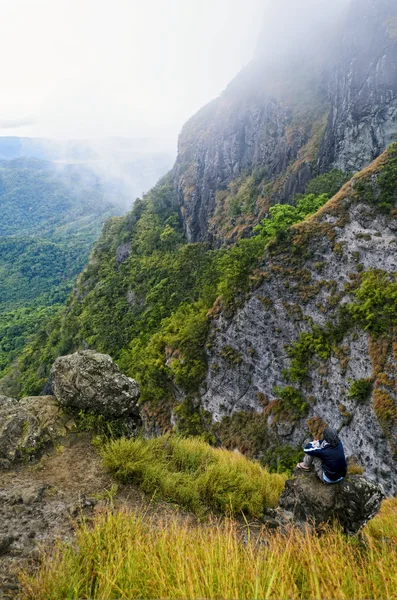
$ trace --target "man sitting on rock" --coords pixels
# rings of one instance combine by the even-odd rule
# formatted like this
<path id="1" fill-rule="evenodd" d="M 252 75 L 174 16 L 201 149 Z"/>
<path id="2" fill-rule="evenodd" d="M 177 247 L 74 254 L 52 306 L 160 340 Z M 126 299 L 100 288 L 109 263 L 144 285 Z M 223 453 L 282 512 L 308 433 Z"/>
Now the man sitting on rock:
<path id="1" fill-rule="evenodd" d="M 342 443 L 337 434 L 332 428 L 326 427 L 324 431 L 322 440 L 315 440 L 306 445 L 304 449 L 305 455 L 304 461 L 296 466 L 303 471 L 310 471 L 313 464 L 315 472 L 322 482 L 329 484 L 337 483 L 343 480 L 347 473 L 347 464 Z"/>

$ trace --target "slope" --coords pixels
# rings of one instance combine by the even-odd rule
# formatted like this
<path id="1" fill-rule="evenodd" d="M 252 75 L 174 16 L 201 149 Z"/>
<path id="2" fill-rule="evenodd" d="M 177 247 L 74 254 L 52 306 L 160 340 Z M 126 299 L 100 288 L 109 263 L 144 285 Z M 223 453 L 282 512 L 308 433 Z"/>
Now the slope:
<path id="1" fill-rule="evenodd" d="M 75 278 L 87 261 L 91 247 L 99 235 L 104 219 L 121 210 L 106 201 L 96 177 L 87 170 L 69 167 L 65 169 L 55 168 L 54 164 L 34 159 L 19 159 L 0 162 L 0 208 L 1 212 L 0 243 L 0 373 L 4 371 L 22 350 L 30 334 L 34 333 L 46 319 L 56 313 L 69 295 Z"/>

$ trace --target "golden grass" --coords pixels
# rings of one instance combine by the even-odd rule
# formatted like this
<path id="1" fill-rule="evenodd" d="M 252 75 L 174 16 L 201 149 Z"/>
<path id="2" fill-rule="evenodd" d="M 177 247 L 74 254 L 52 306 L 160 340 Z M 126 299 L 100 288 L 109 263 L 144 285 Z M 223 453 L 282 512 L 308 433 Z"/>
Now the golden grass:
<path id="1" fill-rule="evenodd" d="M 198 514 L 208 510 L 231 515 L 246 514 L 252 517 L 259 517 L 266 506 L 276 506 L 288 475 L 271 474 L 258 463 L 239 454 L 222 449 L 216 449 L 196 437 L 187 439 L 171 436 L 162 436 L 151 440 L 139 439 L 134 440 L 120 439 L 112 441 L 105 446 L 102 452 L 103 463 L 106 469 L 123 482 L 130 482 L 138 485 L 147 493 L 178 504 Z"/>
<path id="2" fill-rule="evenodd" d="M 191 599 L 211 598 L 216 599 L 332 599 L 336 600 L 374 598 L 390 599 L 397 598 L 397 533 L 396 529 L 397 501 L 386 501 L 381 515 L 368 526 L 361 538 L 347 538 L 337 529 L 330 528 L 321 536 L 308 530 L 304 533 L 292 528 L 288 535 L 263 531 L 255 536 L 247 535 L 244 541 L 236 523 L 229 520 L 191 527 L 176 520 L 166 523 L 159 523 L 140 514 L 121 511 L 99 515 L 93 526 L 83 523 L 78 530 L 76 545 L 62 544 L 46 555 L 40 568 L 33 576 L 26 573 L 21 574 L 23 600 L 56 600 L 77 598 L 110 599 L 160 598 Z"/>

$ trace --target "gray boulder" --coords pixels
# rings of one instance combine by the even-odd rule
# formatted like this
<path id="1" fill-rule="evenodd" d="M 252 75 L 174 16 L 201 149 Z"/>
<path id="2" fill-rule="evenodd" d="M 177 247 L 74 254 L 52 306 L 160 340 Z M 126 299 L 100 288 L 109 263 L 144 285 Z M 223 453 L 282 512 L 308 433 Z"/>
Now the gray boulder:
<path id="1" fill-rule="evenodd" d="M 9 468 L 14 463 L 21 459 L 27 458 L 37 453 L 45 444 L 65 435 L 73 428 L 74 423 L 69 416 L 63 413 L 62 409 L 54 397 L 50 396 L 36 397 L 27 397 L 20 401 L 0 395 L 0 469 Z"/>
<path id="2" fill-rule="evenodd" d="M 109 355 L 101 354 L 91 350 L 84 350 L 76 353 L 58 358 L 53 365 L 50 376 L 54 395 L 63 406 L 79 408 L 86 410 L 91 410 L 109 417 L 116 418 L 126 416 L 139 416 L 138 402 L 140 391 L 136 381 L 122 374 Z"/>
<path id="3" fill-rule="evenodd" d="M 308 521 L 317 527 L 335 520 L 339 522 L 346 533 L 354 534 L 358 531 L 373 517 L 377 514 L 384 496 L 382 487 L 360 475 L 348 476 L 340 484 L 326 485 L 320 481 L 314 473 L 304 473 L 286 482 L 284 491 L 280 498 L 279 507 L 285 511 L 293 513 L 295 520 L 301 522 Z"/>

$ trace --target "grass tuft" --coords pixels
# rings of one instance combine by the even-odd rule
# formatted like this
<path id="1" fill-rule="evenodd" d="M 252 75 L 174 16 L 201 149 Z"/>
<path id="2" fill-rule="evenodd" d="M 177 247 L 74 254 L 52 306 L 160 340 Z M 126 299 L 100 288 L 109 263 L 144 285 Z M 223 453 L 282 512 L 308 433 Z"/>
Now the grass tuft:
<path id="1" fill-rule="evenodd" d="M 130 482 L 138 485 L 146 492 L 176 503 L 198 514 L 206 510 L 210 510 L 230 515 L 237 515 L 243 513 L 255 518 L 261 515 L 265 507 L 276 506 L 288 475 L 271 474 L 258 463 L 250 460 L 240 454 L 222 449 L 215 449 L 198 438 L 181 438 L 174 436 L 162 436 L 154 439 L 120 439 L 109 442 L 102 451 L 103 464 L 116 478 L 125 483 Z"/>
<path id="2" fill-rule="evenodd" d="M 72 598 L 102 598 L 123 599 L 154 598 L 195 599 L 206 598 L 251 599 L 255 598 L 278 599 L 283 598 L 296 599 L 319 598 L 341 600 L 352 598 L 396 598 L 397 582 L 397 561 L 396 500 L 385 505 L 384 512 L 367 526 L 361 540 L 344 536 L 340 530 L 329 528 L 322 535 L 293 528 L 286 534 L 263 531 L 258 535 L 241 536 L 241 531 L 236 523 L 229 520 L 191 527 L 177 519 L 161 523 L 141 514 L 122 511 L 97 515 L 93 526 L 83 522 L 77 530 L 77 544 L 61 544 L 43 557 L 43 562 L 35 574 L 21 573 L 22 600 L 62 600 Z"/>

